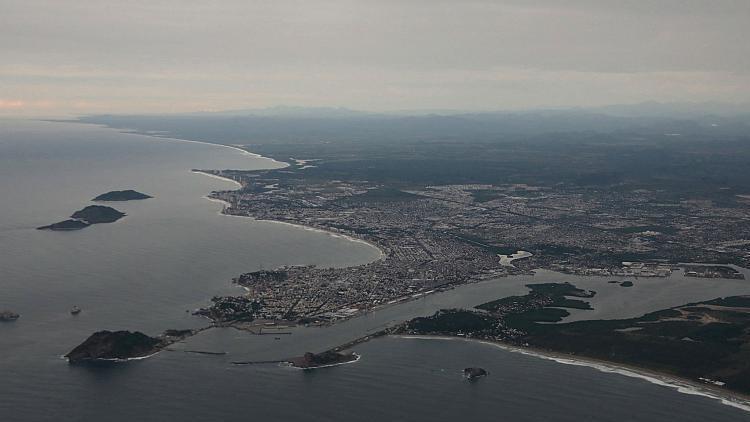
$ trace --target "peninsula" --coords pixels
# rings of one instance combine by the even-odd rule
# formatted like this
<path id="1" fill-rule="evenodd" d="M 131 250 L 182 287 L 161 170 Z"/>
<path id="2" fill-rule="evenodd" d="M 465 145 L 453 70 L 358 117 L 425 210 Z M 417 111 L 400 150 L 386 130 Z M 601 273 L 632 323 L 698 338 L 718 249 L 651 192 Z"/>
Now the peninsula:
<path id="1" fill-rule="evenodd" d="M 637 318 L 613 320 L 585 320 L 568 323 L 560 322 L 568 313 L 564 308 L 586 309 L 589 303 L 566 296 L 582 297 L 571 284 L 548 283 L 528 286 L 532 291 L 524 296 L 512 296 L 485 303 L 473 309 L 452 309 L 442 310 L 429 317 L 414 318 L 386 334 L 451 336 L 497 342 L 512 346 L 535 349 L 541 351 L 611 362 L 667 374 L 698 383 L 707 384 L 743 394 L 750 394 L 750 296 L 738 296 L 693 303 L 649 313 Z"/>

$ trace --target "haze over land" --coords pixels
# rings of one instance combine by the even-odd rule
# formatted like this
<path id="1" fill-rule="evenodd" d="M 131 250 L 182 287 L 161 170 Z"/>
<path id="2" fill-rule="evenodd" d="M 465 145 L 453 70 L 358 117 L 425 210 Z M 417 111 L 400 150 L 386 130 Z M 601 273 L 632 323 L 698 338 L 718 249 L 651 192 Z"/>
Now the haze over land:
<path id="1" fill-rule="evenodd" d="M 288 1 L 268 2 L 229 0 L 218 3 L 188 3 L 172 0 L 115 2 L 101 1 L 4 0 L 0 9 L 0 47 L 4 53 L 0 71 L 0 116 L 65 116 L 96 113 L 161 113 L 260 108 L 283 104 L 306 106 L 342 106 L 371 111 L 418 110 L 499 110 L 637 103 L 645 101 L 746 103 L 750 97 L 750 45 L 744 41 L 749 37 L 750 2 L 739 0 L 697 1 L 514 1 Z"/>

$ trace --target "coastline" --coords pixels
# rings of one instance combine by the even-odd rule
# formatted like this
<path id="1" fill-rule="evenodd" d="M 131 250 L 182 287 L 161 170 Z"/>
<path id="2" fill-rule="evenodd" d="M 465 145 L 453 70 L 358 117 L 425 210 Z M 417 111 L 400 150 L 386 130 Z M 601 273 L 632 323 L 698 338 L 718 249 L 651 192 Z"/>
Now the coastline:
<path id="1" fill-rule="evenodd" d="M 185 142 L 194 143 L 227 148 L 232 149 L 253 157 L 260 158 L 272 161 L 274 163 L 281 164 L 282 166 L 277 168 L 285 168 L 290 166 L 290 164 L 282 161 L 278 161 L 272 158 L 266 157 L 256 153 L 251 152 L 237 146 L 218 143 L 214 143 L 202 141 L 190 140 L 149 134 L 135 131 L 136 132 L 128 132 L 152 137 L 165 140 Z"/>
<path id="2" fill-rule="evenodd" d="M 333 232 L 318 228 L 299 224 L 275 220 L 257 219 L 251 216 L 228 214 L 223 212 L 223 210 L 218 210 L 217 214 L 228 217 L 247 218 L 259 222 L 278 224 L 291 226 L 302 230 L 316 232 L 328 235 L 332 237 L 345 239 L 351 242 L 365 244 L 374 248 L 379 251 L 379 257 L 370 262 L 371 263 L 384 259 L 387 255 L 383 250 L 375 244 L 366 240 L 339 233 Z M 231 206 L 230 202 L 208 196 L 204 196 L 203 198 L 212 202 L 220 203 L 227 207 Z M 220 176 L 214 176 L 218 178 Z"/>
<path id="3" fill-rule="evenodd" d="M 142 356 L 130 358 L 102 358 L 88 359 L 87 362 L 104 362 L 121 363 L 125 363 L 130 361 L 134 361 L 143 360 L 150 358 L 160 353 L 167 349 L 161 349 L 157 350 L 150 354 Z M 67 361 L 69 359 L 64 355 L 60 355 L 60 358 Z"/>
<path id="4" fill-rule="evenodd" d="M 385 252 L 375 244 L 366 240 L 358 238 L 345 234 L 333 232 L 315 227 L 307 226 L 300 224 L 275 220 L 257 219 L 251 216 L 233 215 L 225 214 L 222 212 L 223 215 L 238 217 L 251 218 L 256 221 L 263 222 L 286 225 L 309 231 L 323 233 L 333 237 L 342 238 L 355 243 L 360 243 L 368 245 L 378 250 L 379 252 L 379 257 L 369 263 L 376 262 L 386 257 Z"/>
<path id="5" fill-rule="evenodd" d="M 290 164 L 257 154 L 244 149 L 237 146 L 220 143 L 214 143 L 202 141 L 184 139 L 161 135 L 157 133 L 153 133 L 143 132 L 136 129 L 118 129 L 102 124 L 94 124 L 94 125 L 116 130 L 126 133 L 141 135 L 164 140 L 176 141 L 194 143 L 228 148 L 236 150 L 246 155 L 249 155 L 258 158 L 266 159 L 279 164 L 284 164 L 280 168 L 285 168 L 290 166 Z M 92 123 L 79 122 L 79 123 L 92 124 Z"/>
<path id="6" fill-rule="evenodd" d="M 446 336 L 408 336 L 392 335 L 398 338 L 405 338 L 441 340 L 455 340 L 472 341 L 510 351 L 556 362 L 560 364 L 589 367 L 602 372 L 642 379 L 651 383 L 674 389 L 683 394 L 704 396 L 721 402 L 721 403 L 750 413 L 750 397 L 727 390 L 665 374 L 638 367 L 605 361 L 563 354 L 537 349 L 524 348 L 485 340 Z M 382 249 L 373 243 L 346 235 L 300 224 L 274 220 L 262 220 L 249 216 L 227 214 L 219 210 L 220 215 L 251 218 L 259 221 L 290 225 L 306 230 L 322 232 L 335 237 L 341 237 L 351 241 L 364 243 L 374 247 L 380 252 L 380 257 L 372 262 L 382 259 L 386 256 Z M 158 139 L 197 143 L 235 149 L 246 155 L 267 159 L 284 165 L 278 168 L 290 167 L 289 163 L 282 162 L 250 152 L 241 148 L 224 144 L 188 140 L 138 132 L 126 132 Z M 194 170 L 193 172 L 234 183 L 239 188 L 242 184 L 232 179 L 200 171 Z M 358 355 L 357 359 L 352 361 L 322 366 L 309 369 L 314 369 L 357 362 L 361 356 Z M 159 351 L 151 355 L 135 358 L 115 361 L 124 362 L 130 360 L 137 360 L 149 358 L 159 353 Z M 228 206 L 232 205 L 224 201 L 206 195 L 205 198 L 213 202 L 220 202 Z M 383 307 L 399 304 L 401 300 L 397 300 L 393 303 L 384 304 Z M 272 170 L 275 168 L 266 168 L 257 171 Z"/>
<path id="7" fill-rule="evenodd" d="M 70 120 L 64 120 L 60 122 L 77 123 L 75 124 L 89 125 L 115 131 L 120 133 L 144 136 L 161 140 L 185 142 L 201 144 L 220 147 L 228 148 L 236 150 L 246 155 L 249 155 L 257 158 L 261 158 L 283 165 L 278 168 L 285 168 L 290 166 L 291 164 L 282 161 L 278 161 L 274 159 L 257 154 L 234 145 L 230 145 L 221 143 L 215 143 L 171 137 L 171 136 L 162 135 L 158 132 L 156 133 L 150 133 L 147 131 L 142 131 L 137 129 L 123 128 L 116 128 L 103 123 L 98 123 L 82 121 L 77 118 Z M 43 119 L 42 119 L 42 121 L 48 121 Z"/>
<path id="8" fill-rule="evenodd" d="M 289 362 L 284 362 L 286 365 L 283 366 L 288 366 L 292 368 L 305 371 L 326 368 L 340 366 L 348 364 L 356 363 L 361 359 L 361 355 L 356 353 L 352 353 L 355 357 L 355 359 L 344 362 L 329 364 L 311 367 L 303 368 L 305 367 L 299 367 Z"/>
<path id="9" fill-rule="evenodd" d="M 673 389 L 683 394 L 702 396 L 718 401 L 724 404 L 750 413 L 750 396 L 690 380 L 640 367 L 591 358 L 570 355 L 534 348 L 526 348 L 493 341 L 461 337 L 432 335 L 389 335 L 393 338 L 473 342 L 498 348 L 510 352 L 517 353 L 542 359 L 549 360 L 565 365 L 582 366 L 594 369 L 604 373 L 613 374 L 644 380 L 653 384 Z"/>
<path id="10" fill-rule="evenodd" d="M 225 177 L 220 176 L 210 173 L 199 170 L 191 170 L 192 173 L 203 175 L 209 177 L 216 179 L 230 182 L 234 184 L 241 189 L 242 185 L 242 184 L 236 180 Z M 225 201 L 220 201 L 225 203 L 227 202 Z M 207 196 L 204 197 L 211 199 Z"/>
<path id="11" fill-rule="evenodd" d="M 220 199 L 212 198 L 209 196 L 204 196 L 201 198 L 211 202 L 220 203 L 224 205 L 225 206 L 230 206 L 231 204 L 225 201 Z M 222 215 L 226 215 L 221 211 L 217 211 L 217 214 Z"/>
<path id="12" fill-rule="evenodd" d="M 318 228 L 295 223 L 276 220 L 260 219 L 251 216 L 228 214 L 222 210 L 217 213 L 224 216 L 233 217 L 249 218 L 255 221 L 286 225 L 305 230 L 326 234 L 333 237 L 345 239 L 357 243 L 365 244 L 378 250 L 379 254 L 378 258 L 371 262 L 376 262 L 386 257 L 386 253 L 377 245 L 364 239 L 354 237 L 346 234 L 338 233 Z M 192 173 L 200 174 L 209 177 L 234 183 L 238 187 L 242 189 L 243 185 L 235 180 L 198 170 L 191 170 Z M 232 205 L 229 202 L 219 199 L 211 197 L 210 194 L 203 197 L 206 199 L 213 202 L 221 203 L 228 207 Z M 259 155 L 258 157 L 266 158 Z"/>

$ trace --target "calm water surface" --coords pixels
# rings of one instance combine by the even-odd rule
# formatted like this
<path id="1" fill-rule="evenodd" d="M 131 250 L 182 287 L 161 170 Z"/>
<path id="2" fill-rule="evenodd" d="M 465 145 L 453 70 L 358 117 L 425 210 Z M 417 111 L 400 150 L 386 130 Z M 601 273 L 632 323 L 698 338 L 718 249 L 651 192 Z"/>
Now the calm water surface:
<path id="1" fill-rule="evenodd" d="M 321 233 L 283 225 L 218 215 L 221 205 L 202 198 L 212 190 L 233 188 L 234 184 L 189 172 L 193 168 L 236 169 L 270 168 L 281 164 L 229 148 L 119 133 L 105 128 L 65 123 L 0 121 L 0 309 L 11 309 L 23 315 L 15 324 L 0 324 L 0 421 L 167 421 L 264 420 L 275 421 L 417 421 L 454 420 L 470 416 L 496 420 L 621 421 L 701 420 L 724 421 L 750 420 L 747 413 L 707 398 L 686 395 L 640 380 L 559 364 L 470 342 L 384 338 L 356 347 L 363 357 L 359 363 L 309 372 L 269 365 L 234 367 L 231 360 L 281 357 L 326 348 L 409 317 L 429 314 L 445 306 L 471 306 L 503 295 L 523 293 L 525 283 L 565 278 L 557 273 L 541 272 L 536 276 L 484 282 L 390 308 L 328 328 L 300 328 L 280 340 L 231 330 L 210 330 L 148 360 L 108 366 L 70 366 L 59 357 L 94 331 L 102 329 L 137 329 L 154 335 L 168 328 L 199 327 L 206 323 L 184 311 L 203 305 L 212 296 L 239 292 L 229 281 L 240 272 L 291 264 L 356 265 L 376 259 L 380 253 L 370 246 Z M 668 280 L 639 282 L 619 300 L 603 293 L 598 317 L 620 317 L 656 306 L 749 291 L 742 282 L 699 284 L 678 276 Z M 113 204 L 129 215 L 114 224 L 97 225 L 78 232 L 37 231 L 33 228 L 62 220 L 101 192 L 131 188 L 153 195 L 154 199 Z M 487 367 L 492 376 L 475 383 L 463 382 L 459 369 L 471 365 Z M 225 357 L 184 354 L 180 349 L 197 348 L 229 352 Z M 615 289 L 604 280 L 574 278 L 588 288 Z M 85 310 L 75 318 L 68 313 L 74 304 Z"/>

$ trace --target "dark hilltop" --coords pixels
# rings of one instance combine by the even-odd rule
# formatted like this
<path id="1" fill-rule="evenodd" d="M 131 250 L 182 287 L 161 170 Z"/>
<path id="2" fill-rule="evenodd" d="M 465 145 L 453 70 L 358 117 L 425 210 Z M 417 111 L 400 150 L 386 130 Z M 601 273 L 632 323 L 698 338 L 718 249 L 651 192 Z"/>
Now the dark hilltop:
<path id="1" fill-rule="evenodd" d="M 160 343 L 159 339 L 148 336 L 140 332 L 120 331 L 98 331 L 93 334 L 81 344 L 64 356 L 72 363 L 95 360 L 121 360 L 147 356 L 156 352 Z"/>
<path id="2" fill-rule="evenodd" d="M 38 227 L 39 230 L 67 231 L 78 230 L 85 228 L 92 224 L 109 223 L 115 222 L 126 215 L 126 214 L 107 206 L 92 205 L 77 211 L 72 214 L 70 219 L 66 220 L 46 226 Z"/>
<path id="3" fill-rule="evenodd" d="M 161 336 L 152 337 L 138 331 L 113 331 L 103 330 L 94 333 L 64 356 L 71 363 L 76 363 L 96 361 L 121 361 L 146 357 L 152 355 L 173 343 L 193 335 L 198 331 L 189 329 L 181 330 L 170 329 L 165 331 Z"/>
<path id="4" fill-rule="evenodd" d="M 114 222 L 125 216 L 125 214 L 113 208 L 105 206 L 94 205 L 88 206 L 72 214 L 71 218 L 83 220 L 90 224 L 109 223 Z"/>
<path id="5" fill-rule="evenodd" d="M 484 377 L 488 375 L 488 373 L 485 369 L 477 367 L 468 367 L 463 370 L 464 376 L 466 378 L 470 380 L 472 380 Z"/>
<path id="6" fill-rule="evenodd" d="M 291 359 L 289 362 L 295 367 L 303 369 L 311 369 L 344 364 L 355 361 L 359 359 L 359 355 L 353 352 L 343 353 L 330 350 L 321 353 L 317 353 L 306 352 L 303 356 Z"/>
<path id="7" fill-rule="evenodd" d="M 152 198 L 152 196 L 130 189 L 127 190 L 111 191 L 100 195 L 94 198 L 93 197 L 93 201 L 121 201 L 140 200 Z"/>

